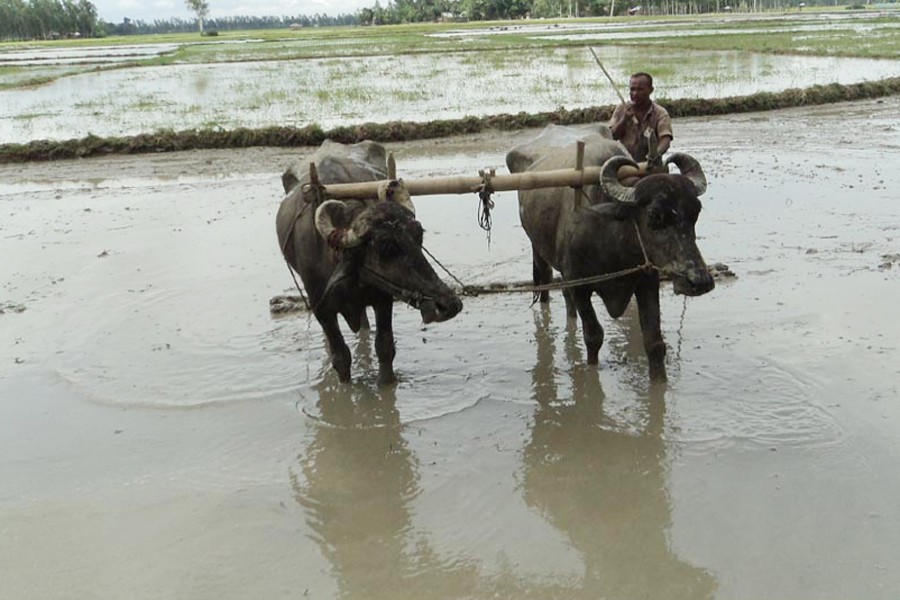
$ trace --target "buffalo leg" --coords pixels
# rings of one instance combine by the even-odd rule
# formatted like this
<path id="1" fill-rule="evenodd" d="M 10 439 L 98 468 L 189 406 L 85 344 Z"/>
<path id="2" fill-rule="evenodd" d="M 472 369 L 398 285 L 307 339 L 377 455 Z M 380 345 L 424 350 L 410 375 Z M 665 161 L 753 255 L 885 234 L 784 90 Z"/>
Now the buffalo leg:
<path id="1" fill-rule="evenodd" d="M 388 300 L 376 302 L 373 306 L 375 314 L 376 329 L 375 348 L 379 363 L 378 383 L 383 386 L 397 381 L 393 370 L 393 362 L 395 355 L 395 343 L 392 328 L 392 320 L 393 298 Z"/>
<path id="2" fill-rule="evenodd" d="M 572 296 L 572 293 L 570 289 L 564 289 L 563 292 L 565 303 L 567 320 L 571 322 L 577 319 L 577 312 L 575 302 Z"/>
<path id="3" fill-rule="evenodd" d="M 533 281 L 535 286 L 546 285 L 552 281 L 552 268 L 544 259 L 540 257 L 533 245 L 532 249 L 533 255 Z M 549 291 L 543 291 L 535 294 L 541 303 L 548 303 L 550 299 Z"/>
<path id="4" fill-rule="evenodd" d="M 588 364 L 598 364 L 599 360 L 599 351 L 604 339 L 604 331 L 597 318 L 596 313 L 592 305 L 591 300 L 592 290 L 584 288 L 575 288 L 571 290 L 576 309 L 582 321 L 583 335 L 587 351 L 587 360 Z"/>
<path id="5" fill-rule="evenodd" d="M 363 329 L 369 330 L 369 324 L 365 308 L 359 310 L 355 310 L 351 307 L 341 313 L 343 316 L 345 321 L 353 333 L 358 333 Z"/>
<path id="6" fill-rule="evenodd" d="M 346 382 L 350 381 L 351 353 L 342 335 L 339 327 L 336 313 L 327 313 L 325 314 L 316 314 L 317 319 L 322 327 L 327 340 L 332 359 L 332 365 L 337 372 L 340 381 Z"/>
<path id="7" fill-rule="evenodd" d="M 637 287 L 635 294 L 637 301 L 639 317 L 645 351 L 648 359 L 650 378 L 655 381 L 663 381 L 667 379 L 665 363 L 666 347 L 661 331 L 661 324 L 659 294 L 659 278 L 655 276 Z"/>

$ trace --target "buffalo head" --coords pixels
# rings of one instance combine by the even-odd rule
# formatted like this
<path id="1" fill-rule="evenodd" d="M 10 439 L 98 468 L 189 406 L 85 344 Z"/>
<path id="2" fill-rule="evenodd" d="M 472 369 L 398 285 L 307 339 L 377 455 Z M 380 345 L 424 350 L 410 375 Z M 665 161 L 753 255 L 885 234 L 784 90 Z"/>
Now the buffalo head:
<path id="1" fill-rule="evenodd" d="M 698 162 L 687 154 L 675 153 L 666 160 L 666 166 L 672 162 L 680 169 L 680 174 L 659 173 L 646 176 L 633 187 L 625 187 L 618 182 L 617 172 L 621 166 L 638 166 L 630 158 L 622 156 L 613 157 L 604 163 L 601 174 L 601 187 L 607 198 L 623 203 L 635 218 L 643 246 L 650 261 L 663 273 L 671 276 L 675 293 L 691 296 L 702 295 L 714 289 L 714 281 L 696 244 L 695 225 L 701 209 L 699 197 L 706 191 L 706 179 Z"/>
<path id="2" fill-rule="evenodd" d="M 322 203 L 315 212 L 315 224 L 318 232 L 331 248 L 343 254 L 328 283 L 324 299 L 344 295 L 341 290 L 356 294 L 361 287 L 369 286 L 403 301 L 419 309 L 425 323 L 446 321 L 458 314 L 463 306 L 460 299 L 436 274 L 423 254 L 423 229 L 411 210 L 394 202 L 378 202 L 350 220 L 348 207 L 341 201 L 332 200 Z"/>

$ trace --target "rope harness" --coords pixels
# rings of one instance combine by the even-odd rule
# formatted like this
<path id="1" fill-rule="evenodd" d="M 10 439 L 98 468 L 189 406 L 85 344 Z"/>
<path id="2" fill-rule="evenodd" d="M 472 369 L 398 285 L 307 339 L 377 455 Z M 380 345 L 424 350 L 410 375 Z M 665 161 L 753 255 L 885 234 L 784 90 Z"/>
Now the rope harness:
<path id="1" fill-rule="evenodd" d="M 324 186 L 318 183 L 313 183 L 309 182 L 301 185 L 301 191 L 304 202 L 302 207 L 296 214 L 291 224 L 287 234 L 281 247 L 281 252 L 293 280 L 295 286 L 307 310 L 313 310 L 316 308 L 311 306 L 302 289 L 297 279 L 295 271 L 287 259 L 285 252 L 288 244 L 293 236 L 294 227 L 310 204 L 317 206 L 324 202 L 326 198 Z M 310 201 L 309 196 L 310 191 L 315 191 L 314 201 Z"/>
<path id="2" fill-rule="evenodd" d="M 428 295 L 415 291 L 411 290 L 393 282 L 376 272 L 362 265 L 361 269 L 365 274 L 365 276 L 371 280 L 375 286 L 379 288 L 416 309 L 420 308 L 422 302 L 426 300 L 436 300 L 433 296 Z"/>
<path id="3" fill-rule="evenodd" d="M 540 285 L 512 285 L 504 287 L 491 287 L 466 285 L 444 265 L 423 245 L 421 250 L 449 276 L 457 283 L 463 296 L 476 297 L 480 295 L 515 293 L 533 293 L 536 302 L 540 292 L 564 290 L 586 285 L 601 283 L 639 273 L 647 273 L 653 271 L 663 272 L 651 262 L 647 254 L 637 222 L 632 221 L 643 256 L 643 264 L 613 272 L 575 279 L 558 281 Z M 418 310 L 424 300 L 435 300 L 435 298 L 407 288 L 388 279 L 373 270 L 364 266 L 360 267 L 372 284 Z M 478 171 L 484 180 L 477 190 L 479 201 L 478 225 L 486 232 L 489 246 L 492 224 L 491 211 L 495 205 L 491 197 L 494 191 L 491 181 L 494 169 Z M 325 200 L 325 186 L 318 183 L 304 183 L 301 188 L 304 200 L 303 206 L 297 213 L 281 248 L 283 256 L 286 248 L 293 235 L 294 227 L 310 204 L 319 205 Z M 285 256 L 285 260 L 295 285 L 307 309 L 314 311 L 317 307 L 311 307 L 297 280 L 295 272 Z M 580 186 L 577 191 L 586 196 Z M 310 191 L 314 191 L 314 198 L 310 199 Z"/>

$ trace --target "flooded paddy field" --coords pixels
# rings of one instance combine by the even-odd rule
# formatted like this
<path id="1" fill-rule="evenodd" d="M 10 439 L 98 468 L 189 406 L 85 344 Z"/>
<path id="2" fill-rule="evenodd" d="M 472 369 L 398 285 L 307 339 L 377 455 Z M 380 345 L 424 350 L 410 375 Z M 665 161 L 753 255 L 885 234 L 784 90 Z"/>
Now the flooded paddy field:
<path id="1" fill-rule="evenodd" d="M 428 54 L 403 57 L 379 56 L 356 61 L 337 59 L 149 67 L 81 74 L 37 88 L 0 91 L 0 139 L 13 143 L 32 140 L 129 135 L 161 129 L 263 127 L 278 125 L 301 127 L 313 123 L 327 129 L 350 122 L 426 121 L 506 113 L 552 111 L 562 106 L 570 109 L 618 103 L 616 95 L 585 48 L 536 49 L 491 53 L 489 65 L 478 53 Z M 900 76 L 897 60 L 832 57 L 806 57 L 725 52 L 694 52 L 695 68 L 678 68 L 681 59 L 666 49 L 605 48 L 604 54 L 614 78 L 622 82 L 643 63 L 674 74 L 656 79 L 657 95 L 670 99 L 727 97 L 832 83 L 848 84 Z"/>
<path id="2" fill-rule="evenodd" d="M 464 311 L 451 322 L 422 326 L 417 311 L 396 305 L 397 387 L 378 389 L 372 336 L 351 337 L 354 381 L 340 385 L 331 370 L 319 327 L 306 312 L 273 319 L 267 301 L 293 287 L 275 240 L 274 217 L 281 195 L 280 173 L 305 150 L 214 151 L 0 166 L 0 492 L 0 597 L 19 598 L 534 598 L 894 598 L 900 586 L 900 430 L 897 299 L 900 292 L 900 204 L 898 96 L 881 100 L 751 114 L 676 120 L 675 149 L 690 152 L 704 164 L 710 183 L 697 229 L 706 260 L 727 263 L 737 275 L 705 296 L 685 301 L 664 287 L 661 301 L 670 382 L 651 387 L 634 311 L 615 322 L 600 314 L 607 333 L 598 368 L 586 365 L 580 329 L 568 326 L 558 293 L 547 309 L 531 305 L 528 294 L 464 298 Z M 531 276 L 530 247 L 518 223 L 515 195 L 498 193 L 490 246 L 476 223 L 476 197 L 434 196 L 415 200 L 428 248 L 466 284 L 524 280 Z M 502 164 L 505 152 L 533 130 L 391 145 L 402 177 L 463 174 Z"/>
<path id="3" fill-rule="evenodd" d="M 415 33 L 375 35 L 373 27 L 332 39 L 237 39 L 223 42 L 179 45 L 175 43 L 100 47 L 12 49 L 0 53 L 0 114 L 0 143 L 135 135 L 160 130 L 226 130 L 315 124 L 326 130 L 340 125 L 397 121 L 426 121 L 522 112 L 532 113 L 613 105 L 619 100 L 584 44 L 594 44 L 611 75 L 624 91 L 630 73 L 649 69 L 655 74 L 656 99 L 719 98 L 837 83 L 852 84 L 900 76 L 900 20 L 895 12 L 883 18 L 876 15 L 794 15 L 777 19 L 711 19 L 674 22 L 648 20 L 447 30 L 435 35 Z M 135 63 L 125 68 L 90 70 L 72 75 L 73 64 L 95 61 L 98 68 L 120 59 Z M 22 86 L 23 81 L 54 79 L 41 85 Z"/>

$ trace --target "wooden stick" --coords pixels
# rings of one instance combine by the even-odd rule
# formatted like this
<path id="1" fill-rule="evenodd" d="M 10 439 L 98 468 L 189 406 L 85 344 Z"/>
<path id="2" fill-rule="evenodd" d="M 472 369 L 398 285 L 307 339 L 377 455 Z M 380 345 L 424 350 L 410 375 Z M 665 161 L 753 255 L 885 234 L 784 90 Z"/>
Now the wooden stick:
<path id="1" fill-rule="evenodd" d="M 387 172 L 388 180 L 397 180 L 396 169 L 396 163 L 392 152 L 389 152 L 387 159 Z"/>
<path id="2" fill-rule="evenodd" d="M 595 60 L 607 78 L 609 82 L 620 99 L 622 104 L 627 104 L 626 100 L 613 81 L 611 77 L 600 60 L 598 56 L 592 48 L 588 47 Z M 636 115 L 632 115 L 632 119 L 635 125 L 640 125 Z"/>
<path id="3" fill-rule="evenodd" d="M 575 170 L 581 172 L 584 170 L 584 162 L 585 144 L 584 140 L 578 140 L 576 143 L 576 153 Z M 575 206 L 581 206 L 582 191 L 580 186 L 572 188 Z"/>
<path id="4" fill-rule="evenodd" d="M 613 80 L 600 60 L 598 56 L 592 48 L 588 47 L 595 60 L 608 80 L 611 85 L 623 104 L 627 103 L 624 97 L 615 84 Z"/>

